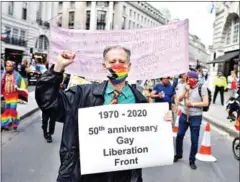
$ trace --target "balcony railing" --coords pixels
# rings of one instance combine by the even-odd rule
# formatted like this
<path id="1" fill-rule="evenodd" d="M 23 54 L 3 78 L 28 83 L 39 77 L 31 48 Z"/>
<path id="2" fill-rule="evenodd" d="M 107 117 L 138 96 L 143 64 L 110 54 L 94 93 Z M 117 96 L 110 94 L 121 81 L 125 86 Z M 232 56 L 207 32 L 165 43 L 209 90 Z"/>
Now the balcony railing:
<path id="1" fill-rule="evenodd" d="M 38 19 L 36 20 L 38 24 L 38 25 L 42 26 L 44 28 L 49 29 L 50 27 L 50 23 L 47 21 L 43 21 L 42 19 Z"/>
<path id="2" fill-rule="evenodd" d="M 14 45 L 19 46 L 27 47 L 27 41 L 13 37 L 6 37 L 4 40 L 5 43 Z"/>

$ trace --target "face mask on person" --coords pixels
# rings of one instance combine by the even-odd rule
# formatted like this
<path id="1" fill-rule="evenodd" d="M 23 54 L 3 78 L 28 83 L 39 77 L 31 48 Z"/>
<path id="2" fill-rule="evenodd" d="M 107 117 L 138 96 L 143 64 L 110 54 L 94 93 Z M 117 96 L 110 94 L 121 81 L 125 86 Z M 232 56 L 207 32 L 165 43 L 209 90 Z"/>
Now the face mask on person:
<path id="1" fill-rule="evenodd" d="M 188 81 L 187 82 L 191 89 L 192 88 L 193 88 L 197 86 L 198 82 L 198 80 L 196 79 L 190 79 L 192 78 L 188 79 Z"/>
<path id="2" fill-rule="evenodd" d="M 124 82 L 128 75 L 129 70 L 127 66 L 123 64 L 113 64 L 112 66 L 107 68 L 108 76 L 107 76 L 112 83 L 114 84 L 118 84 Z"/>

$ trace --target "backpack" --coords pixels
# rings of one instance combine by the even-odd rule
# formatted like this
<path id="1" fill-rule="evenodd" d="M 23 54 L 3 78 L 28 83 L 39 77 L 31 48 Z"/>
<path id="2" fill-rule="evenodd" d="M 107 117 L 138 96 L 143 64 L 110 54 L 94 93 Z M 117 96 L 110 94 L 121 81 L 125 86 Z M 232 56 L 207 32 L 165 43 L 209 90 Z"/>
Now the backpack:
<path id="1" fill-rule="evenodd" d="M 212 94 L 210 90 L 208 89 L 210 88 L 207 88 L 208 96 L 209 103 L 208 106 L 204 107 L 203 108 L 203 112 L 207 112 L 209 109 L 212 99 Z M 201 98 L 202 96 L 201 91 L 203 84 L 200 84 L 198 88 L 198 91 Z"/>

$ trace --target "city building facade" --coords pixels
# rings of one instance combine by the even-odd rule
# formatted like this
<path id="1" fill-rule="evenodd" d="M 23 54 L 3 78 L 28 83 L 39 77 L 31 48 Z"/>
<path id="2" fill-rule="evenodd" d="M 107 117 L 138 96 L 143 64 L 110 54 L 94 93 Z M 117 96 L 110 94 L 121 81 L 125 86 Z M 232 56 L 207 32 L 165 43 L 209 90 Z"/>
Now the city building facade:
<path id="1" fill-rule="evenodd" d="M 201 42 L 200 38 L 195 35 L 191 35 L 190 33 L 189 38 L 189 63 L 190 67 L 195 68 L 196 68 L 198 61 L 200 64 L 202 69 L 208 70 L 209 68 L 210 67 L 206 64 L 210 61 L 210 55 L 204 44 Z"/>
<path id="2" fill-rule="evenodd" d="M 113 2 L 109 1 L 105 2 L 101 1 L 97 2 L 90 1 L 84 2 L 58 2 L 58 11 L 59 17 L 58 22 L 58 26 L 65 28 L 74 29 L 99 30 L 125 29 L 130 29 L 148 27 L 154 27 L 166 24 L 168 21 L 162 14 L 159 10 L 155 8 L 146 2 Z"/>
<path id="3" fill-rule="evenodd" d="M 18 65 L 24 57 L 29 57 L 30 59 L 32 55 L 38 53 L 46 56 L 49 48 L 50 20 L 56 16 L 57 16 L 57 9 L 53 9 L 57 6 L 53 4 L 58 2 L 20 2 L 6 1 L 2 3 L 2 27 L 1 32 L 3 33 L 8 32 L 7 37 L 6 36 L 2 42 L 1 40 L 1 53 L 4 58 L 14 60 Z"/>
<path id="4" fill-rule="evenodd" d="M 239 6 L 240 6 L 239 2 L 229 2 L 223 1 L 225 2 L 215 2 L 215 19 L 213 27 L 214 31 L 213 39 L 212 52 L 212 60 L 214 60 L 210 62 L 212 71 L 215 75 L 218 72 L 222 72 L 227 77 L 230 73 L 233 69 L 236 73 L 240 74 L 239 63 L 239 54 L 240 32 L 240 27 Z"/>

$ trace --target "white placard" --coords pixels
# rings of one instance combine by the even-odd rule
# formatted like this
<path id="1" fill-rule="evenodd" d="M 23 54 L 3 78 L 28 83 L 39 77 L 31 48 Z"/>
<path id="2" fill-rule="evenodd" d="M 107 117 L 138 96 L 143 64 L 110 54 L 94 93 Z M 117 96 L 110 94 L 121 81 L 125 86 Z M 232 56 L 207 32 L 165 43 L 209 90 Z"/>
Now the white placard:
<path id="1" fill-rule="evenodd" d="M 164 115 L 168 110 L 168 103 L 148 103 L 144 104 L 123 104 L 99 106 L 95 107 L 79 109 L 78 116 L 79 137 L 81 174 L 90 174 L 104 172 L 124 170 L 130 169 L 152 167 L 166 165 L 171 165 L 173 162 L 174 152 L 172 132 L 172 127 L 171 123 L 163 121 Z"/>

